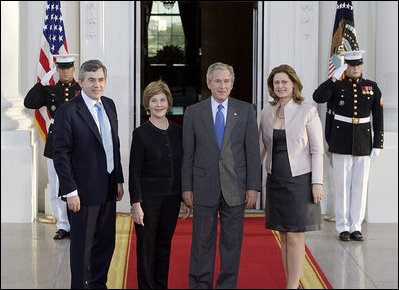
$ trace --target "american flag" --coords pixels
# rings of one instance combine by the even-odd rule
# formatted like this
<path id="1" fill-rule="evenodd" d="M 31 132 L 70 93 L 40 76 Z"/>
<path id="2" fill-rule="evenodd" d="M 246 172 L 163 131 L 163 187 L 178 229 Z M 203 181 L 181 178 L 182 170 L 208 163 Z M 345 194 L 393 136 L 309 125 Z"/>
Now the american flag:
<path id="1" fill-rule="evenodd" d="M 67 45 L 64 28 L 64 24 L 61 11 L 61 5 L 60 1 L 47 1 L 42 36 L 40 54 L 38 64 L 37 79 L 38 83 L 48 71 L 55 67 L 55 59 L 52 55 L 60 54 L 64 54 L 68 53 Z M 49 113 L 47 107 L 43 107 L 40 109 L 35 110 L 35 116 L 34 123 L 43 139 L 46 140 L 48 123 L 50 122 L 51 118 Z M 51 77 L 50 84 L 53 85 L 59 80 L 52 78 Z"/>
<path id="2" fill-rule="evenodd" d="M 351 1 L 337 1 L 336 14 L 331 45 L 328 76 L 330 78 L 336 69 L 337 69 L 343 64 L 341 58 L 337 56 L 344 51 L 348 51 L 359 50 L 359 48 L 354 23 L 354 19 L 353 6 Z"/>

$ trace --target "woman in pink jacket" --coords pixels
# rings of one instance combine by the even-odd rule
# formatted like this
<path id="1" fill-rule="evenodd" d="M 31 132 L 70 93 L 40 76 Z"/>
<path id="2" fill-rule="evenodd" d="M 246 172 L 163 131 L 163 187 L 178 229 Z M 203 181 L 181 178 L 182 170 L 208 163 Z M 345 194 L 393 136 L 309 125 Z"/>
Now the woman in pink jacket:
<path id="1" fill-rule="evenodd" d="M 294 289 L 298 287 L 303 268 L 305 256 L 305 250 L 304 231 L 320 230 L 321 218 L 320 201 L 323 197 L 323 134 L 321 121 L 315 107 L 309 104 L 303 103 L 304 99 L 301 95 L 302 85 L 294 69 L 288 65 L 280 65 L 272 70 L 267 81 L 269 93 L 273 100 L 266 105 L 261 113 L 259 132 L 261 155 L 261 163 L 266 158 L 266 169 L 267 173 L 266 192 L 265 227 L 269 229 L 279 231 L 281 239 L 281 250 L 286 279 L 286 289 Z"/>

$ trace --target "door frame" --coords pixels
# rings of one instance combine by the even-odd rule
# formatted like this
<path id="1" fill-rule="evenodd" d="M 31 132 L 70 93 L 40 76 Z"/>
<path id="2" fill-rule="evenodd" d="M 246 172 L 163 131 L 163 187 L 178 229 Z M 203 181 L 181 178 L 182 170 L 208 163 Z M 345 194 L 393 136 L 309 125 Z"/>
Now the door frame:
<path id="1" fill-rule="evenodd" d="M 253 22 L 253 32 L 254 36 L 253 49 L 253 90 L 253 104 L 255 105 L 258 124 L 260 120 L 260 113 L 267 101 L 268 92 L 266 80 L 269 73 L 268 69 L 269 67 L 269 58 L 267 58 L 267 51 L 270 35 L 269 30 L 269 26 L 267 25 L 267 21 L 270 9 L 270 5 L 269 1 L 258 1 L 257 5 L 254 9 Z M 262 186 L 260 195 L 258 197 L 255 207 L 256 210 L 264 210 L 266 198 L 266 189 L 265 187 L 267 175 L 262 164 Z"/>
<path id="2" fill-rule="evenodd" d="M 268 74 L 269 62 L 266 51 L 269 38 L 269 31 L 267 23 L 267 16 L 270 10 L 268 1 L 259 1 L 253 11 L 253 61 L 252 102 L 256 109 L 257 120 L 259 124 L 260 113 L 266 101 L 268 92 L 265 80 Z M 143 71 L 141 59 L 141 48 L 142 44 L 141 33 L 141 5 L 140 1 L 134 1 L 132 21 L 134 29 L 134 36 L 130 38 L 132 50 L 130 56 L 133 72 L 130 78 L 131 90 L 133 92 L 134 114 L 134 128 L 140 127 L 141 117 L 141 77 Z M 262 189 L 254 208 L 259 211 L 265 209 L 265 200 L 266 194 L 264 184 L 265 184 L 266 174 L 262 169 Z"/>

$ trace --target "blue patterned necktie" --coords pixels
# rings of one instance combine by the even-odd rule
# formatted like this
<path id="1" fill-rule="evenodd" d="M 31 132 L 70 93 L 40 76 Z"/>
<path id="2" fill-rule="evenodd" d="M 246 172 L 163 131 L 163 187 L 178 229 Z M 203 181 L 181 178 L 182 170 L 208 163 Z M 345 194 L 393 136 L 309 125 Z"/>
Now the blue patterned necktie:
<path id="1" fill-rule="evenodd" d="M 225 122 L 223 112 L 222 113 L 223 105 L 221 104 L 218 105 L 218 110 L 216 114 L 215 123 L 215 128 L 217 139 L 219 146 L 220 150 L 222 148 L 223 136 L 224 136 Z"/>
<path id="2" fill-rule="evenodd" d="M 104 149 L 106 154 L 107 164 L 107 169 L 108 173 L 111 173 L 114 168 L 113 153 L 113 146 L 111 134 L 111 128 L 107 127 L 104 116 L 104 112 L 102 109 L 102 103 L 98 102 L 94 105 L 97 107 L 97 114 L 100 126 L 100 131 L 102 139 Z"/>

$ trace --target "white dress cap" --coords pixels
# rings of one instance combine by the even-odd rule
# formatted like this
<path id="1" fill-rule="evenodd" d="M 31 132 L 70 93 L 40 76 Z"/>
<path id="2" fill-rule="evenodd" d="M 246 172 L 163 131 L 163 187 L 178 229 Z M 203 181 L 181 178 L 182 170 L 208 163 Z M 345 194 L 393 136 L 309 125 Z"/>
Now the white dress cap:
<path id="1" fill-rule="evenodd" d="M 347 60 L 357 60 L 362 59 L 362 54 L 366 52 L 367 51 L 362 50 L 359 50 L 355 51 L 349 51 L 343 52 L 339 55 L 342 56 L 344 56 L 344 59 Z"/>
<path id="2" fill-rule="evenodd" d="M 76 54 L 61 54 L 59 55 L 53 55 L 56 59 L 56 63 L 66 63 L 75 62 L 75 57 L 79 56 Z"/>

